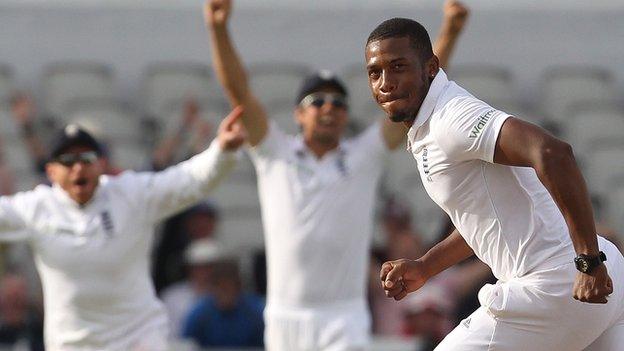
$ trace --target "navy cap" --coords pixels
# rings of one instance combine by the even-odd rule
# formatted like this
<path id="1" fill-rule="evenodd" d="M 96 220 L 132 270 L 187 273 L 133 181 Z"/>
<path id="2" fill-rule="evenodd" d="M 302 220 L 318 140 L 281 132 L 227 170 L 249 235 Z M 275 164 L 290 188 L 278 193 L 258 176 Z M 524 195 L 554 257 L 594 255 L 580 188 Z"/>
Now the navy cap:
<path id="1" fill-rule="evenodd" d="M 101 144 L 90 134 L 87 131 L 76 124 L 69 124 L 62 129 L 55 138 L 52 144 L 50 159 L 53 159 L 59 156 L 69 148 L 77 145 L 89 147 L 99 155 L 97 156 L 102 156 L 104 150 Z"/>
<path id="2" fill-rule="evenodd" d="M 346 87 L 340 79 L 333 73 L 327 70 L 321 70 L 306 77 L 301 87 L 297 96 L 296 105 L 297 105 L 308 95 L 324 88 L 329 88 L 334 89 L 346 97 L 348 95 Z"/>

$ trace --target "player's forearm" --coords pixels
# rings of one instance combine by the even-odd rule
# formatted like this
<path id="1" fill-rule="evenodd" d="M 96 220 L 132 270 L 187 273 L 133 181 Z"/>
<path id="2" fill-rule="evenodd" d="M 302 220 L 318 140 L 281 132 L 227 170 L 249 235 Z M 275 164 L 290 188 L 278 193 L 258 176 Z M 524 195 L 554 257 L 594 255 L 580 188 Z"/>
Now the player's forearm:
<path id="1" fill-rule="evenodd" d="M 441 31 L 434 44 L 434 48 L 433 49 L 436 56 L 438 57 L 440 66 L 442 69 L 447 70 L 449 62 L 455 47 L 459 34 L 459 32 L 455 33 L 452 32 L 443 28 Z"/>
<path id="2" fill-rule="evenodd" d="M 598 248 L 594 218 L 590 199 L 586 184 L 575 160 L 571 147 L 563 142 L 558 142 L 551 145 L 545 145 L 542 149 L 540 160 L 534 167 L 539 178 L 551 195 L 561 211 L 566 221 L 576 252 L 594 255 L 598 253 Z"/>
<path id="3" fill-rule="evenodd" d="M 220 82 L 225 90 L 232 105 L 235 106 L 244 104 L 249 94 L 249 89 L 247 75 L 244 67 L 238 55 L 233 46 L 226 23 L 222 25 L 211 25 L 210 28 L 212 48 L 212 60 L 215 71 Z"/>
<path id="4" fill-rule="evenodd" d="M 200 188 L 204 194 L 208 195 L 211 190 L 216 187 L 221 180 L 225 178 L 234 167 L 237 160 L 237 151 L 224 151 L 216 140 L 211 143 L 208 149 L 185 162 L 184 168 L 188 170 L 196 181 L 200 184 Z"/>
<path id="5" fill-rule="evenodd" d="M 452 266 L 466 259 L 474 254 L 473 250 L 469 246 L 456 229 L 449 236 L 434 246 L 423 256 L 418 260 L 422 261 L 427 269 L 427 276 L 432 277 Z"/>

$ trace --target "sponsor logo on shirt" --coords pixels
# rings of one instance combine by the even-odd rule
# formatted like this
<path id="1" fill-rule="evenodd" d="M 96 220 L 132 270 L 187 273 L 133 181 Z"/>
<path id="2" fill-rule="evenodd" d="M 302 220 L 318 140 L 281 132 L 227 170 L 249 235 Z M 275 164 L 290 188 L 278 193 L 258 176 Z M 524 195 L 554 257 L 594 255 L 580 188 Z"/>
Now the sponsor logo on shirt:
<path id="1" fill-rule="evenodd" d="M 112 237 L 114 229 L 113 223 L 109 211 L 105 211 L 101 213 L 102 224 L 107 235 L 107 236 Z"/>
<path id="2" fill-rule="evenodd" d="M 430 176 L 430 170 L 428 160 L 428 149 L 426 148 L 424 148 L 422 155 L 422 159 L 423 171 L 428 181 L 432 181 L 431 177 Z"/>
<path id="3" fill-rule="evenodd" d="M 470 138 L 477 138 L 479 134 L 480 134 L 487 123 L 490 120 L 493 115 L 495 111 L 493 108 L 482 115 L 478 117 L 477 121 L 471 130 L 470 134 Z"/>

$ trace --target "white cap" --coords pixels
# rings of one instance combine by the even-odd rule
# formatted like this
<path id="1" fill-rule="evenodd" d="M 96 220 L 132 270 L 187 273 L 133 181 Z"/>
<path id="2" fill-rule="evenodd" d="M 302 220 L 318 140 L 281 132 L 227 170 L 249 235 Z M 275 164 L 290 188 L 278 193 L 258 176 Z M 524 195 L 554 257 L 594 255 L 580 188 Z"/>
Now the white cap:
<path id="1" fill-rule="evenodd" d="M 200 239 L 192 242 L 185 251 L 184 257 L 187 264 L 191 265 L 212 263 L 223 260 L 229 257 L 226 251 L 221 247 L 212 239 Z"/>

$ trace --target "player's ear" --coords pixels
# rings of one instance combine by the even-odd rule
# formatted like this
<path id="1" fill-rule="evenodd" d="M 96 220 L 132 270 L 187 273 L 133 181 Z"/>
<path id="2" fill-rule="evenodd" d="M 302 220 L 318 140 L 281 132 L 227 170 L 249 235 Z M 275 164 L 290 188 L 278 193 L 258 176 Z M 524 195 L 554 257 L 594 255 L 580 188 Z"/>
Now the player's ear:
<path id="1" fill-rule="evenodd" d="M 427 69 L 427 76 L 431 78 L 434 78 L 440 68 L 440 65 L 438 57 L 435 54 L 426 62 L 425 67 L 426 71 Z"/>

